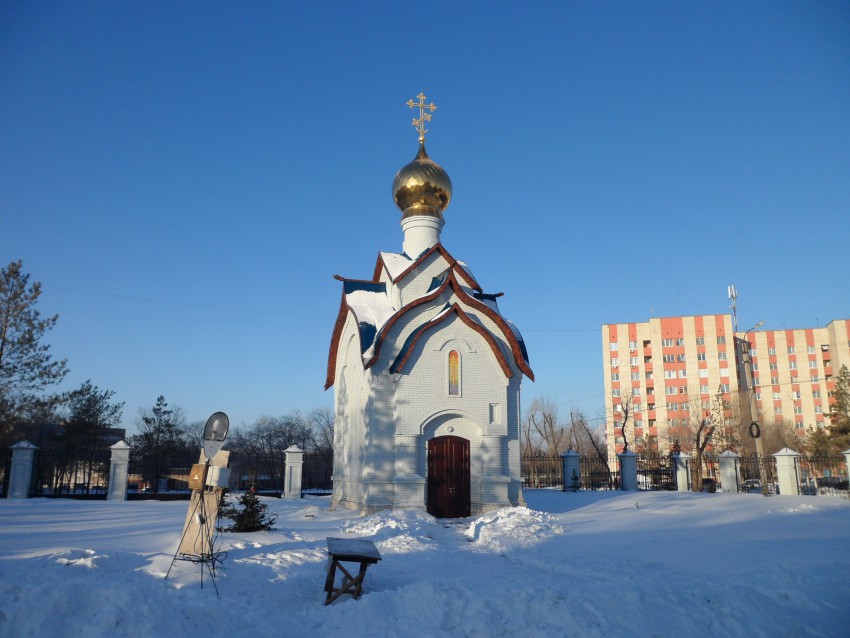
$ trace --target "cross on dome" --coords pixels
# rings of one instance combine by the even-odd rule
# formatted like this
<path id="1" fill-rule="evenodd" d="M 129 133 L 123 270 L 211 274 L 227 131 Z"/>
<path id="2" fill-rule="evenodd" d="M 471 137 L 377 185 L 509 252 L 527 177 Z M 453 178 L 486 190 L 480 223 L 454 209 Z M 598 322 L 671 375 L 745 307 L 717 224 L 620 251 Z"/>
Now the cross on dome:
<path id="1" fill-rule="evenodd" d="M 426 96 L 421 91 L 417 98 L 420 101 L 415 102 L 411 99 L 406 104 L 412 109 L 418 105 L 420 112 L 420 118 L 413 118 L 412 124 L 417 130 L 419 134 L 419 141 L 424 143 L 425 135 L 428 131 L 425 127 L 425 122 L 431 121 L 431 113 L 438 108 L 432 103 L 425 105 Z M 426 109 L 432 112 L 430 113 L 425 113 Z"/>

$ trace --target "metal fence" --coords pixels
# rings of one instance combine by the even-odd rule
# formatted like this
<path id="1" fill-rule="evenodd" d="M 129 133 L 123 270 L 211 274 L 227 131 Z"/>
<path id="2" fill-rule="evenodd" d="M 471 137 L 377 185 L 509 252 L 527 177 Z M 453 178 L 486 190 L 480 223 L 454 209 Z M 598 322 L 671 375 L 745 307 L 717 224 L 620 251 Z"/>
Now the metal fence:
<path id="1" fill-rule="evenodd" d="M 574 476 L 566 478 L 566 485 L 563 476 L 563 457 L 538 454 L 526 454 L 521 457 L 521 469 L 524 487 L 535 489 L 557 488 L 572 491 L 605 490 L 619 489 L 619 472 L 611 470 L 605 462 L 597 458 L 580 457 L 580 472 Z"/>
<path id="2" fill-rule="evenodd" d="M 843 456 L 834 455 L 824 456 L 801 456 L 796 459 L 796 472 L 800 494 L 817 495 L 847 495 L 849 487 L 846 462 Z"/>
<path id="3" fill-rule="evenodd" d="M 302 492 L 314 494 L 324 494 L 331 493 L 333 489 L 332 477 L 333 473 L 333 455 L 331 451 L 324 453 L 305 453 L 303 458 L 302 477 Z"/>
<path id="4" fill-rule="evenodd" d="M 647 456 L 641 456 L 636 459 L 637 463 L 637 477 L 639 490 L 649 491 L 676 490 L 677 488 L 674 472 L 674 463 L 670 457 L 661 455 L 649 455 Z"/>
<path id="5" fill-rule="evenodd" d="M 106 498 L 111 456 L 109 449 L 86 449 L 64 450 L 37 449 L 33 455 L 33 468 L 29 496 L 42 497 Z"/>
<path id="6" fill-rule="evenodd" d="M 540 454 L 530 454 L 521 456 L 521 472 L 525 488 L 558 488 L 563 489 L 563 464 L 561 456 L 551 456 Z"/>
<path id="7" fill-rule="evenodd" d="M 742 456 L 736 460 L 738 481 L 737 492 L 775 494 L 779 493 L 775 458 L 771 456 Z M 735 491 L 723 485 L 723 491 Z"/>

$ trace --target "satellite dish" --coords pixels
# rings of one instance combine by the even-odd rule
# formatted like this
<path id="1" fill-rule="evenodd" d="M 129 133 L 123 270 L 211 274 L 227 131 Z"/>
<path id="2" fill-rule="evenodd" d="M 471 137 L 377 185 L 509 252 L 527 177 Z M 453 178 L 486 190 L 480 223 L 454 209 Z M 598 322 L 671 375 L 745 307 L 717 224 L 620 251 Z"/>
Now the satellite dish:
<path id="1" fill-rule="evenodd" d="M 206 423 L 204 431 L 204 441 L 203 448 L 205 457 L 210 460 L 219 452 L 227 435 L 229 427 L 229 420 L 227 416 L 224 412 L 216 412 L 210 416 Z"/>

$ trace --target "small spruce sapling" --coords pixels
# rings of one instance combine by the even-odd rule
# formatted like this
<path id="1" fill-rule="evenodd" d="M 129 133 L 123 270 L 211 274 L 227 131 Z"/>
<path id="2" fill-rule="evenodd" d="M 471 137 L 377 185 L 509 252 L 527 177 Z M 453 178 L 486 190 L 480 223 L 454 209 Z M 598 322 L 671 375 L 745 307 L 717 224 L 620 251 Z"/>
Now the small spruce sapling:
<path id="1" fill-rule="evenodd" d="M 581 491 L 582 485 L 580 477 L 575 469 L 573 469 L 571 478 L 570 491 L 574 492 Z"/>
<path id="2" fill-rule="evenodd" d="M 229 518 L 234 522 L 230 527 L 222 527 L 222 531 L 240 532 L 271 531 L 277 518 L 275 514 L 269 514 L 267 505 L 261 502 L 257 495 L 255 486 L 252 484 L 250 488 L 238 498 L 238 502 L 243 507 L 239 509 L 229 504 L 224 495 L 220 504 L 219 513 L 219 518 Z"/>

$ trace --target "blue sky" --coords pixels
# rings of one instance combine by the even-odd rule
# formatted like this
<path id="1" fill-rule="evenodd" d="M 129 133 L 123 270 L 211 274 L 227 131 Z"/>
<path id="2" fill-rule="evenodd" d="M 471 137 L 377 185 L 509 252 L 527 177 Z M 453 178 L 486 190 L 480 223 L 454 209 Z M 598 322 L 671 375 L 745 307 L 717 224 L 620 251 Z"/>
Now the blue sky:
<path id="1" fill-rule="evenodd" d="M 847 251 L 850 228 L 850 4 L 843 2 L 617 2 L 448 3 L 5 2 L 0 9 L 0 262 L 24 259 L 25 270 L 45 286 L 40 309 L 61 316 L 48 341 L 55 356 L 69 359 L 68 389 L 88 379 L 125 402 L 125 425 L 161 394 L 194 422 L 223 409 L 235 424 L 252 424 L 257 417 L 332 405 L 332 392 L 322 390 L 340 287 L 333 274 L 368 279 L 379 251 L 401 251 L 400 215 L 389 194 L 395 172 L 414 157 L 418 144 L 406 101 L 422 91 L 437 105 L 428 137 L 428 153 L 447 170 L 455 186 L 441 241 L 455 257 L 467 261 L 486 292 L 505 292 L 499 306 L 523 330 L 537 382 L 524 382 L 523 404 L 538 395 L 598 417 L 604 407 L 600 325 L 674 315 L 728 312 L 727 284 L 737 285 L 741 329 L 763 319 L 766 329 L 807 327 L 850 316 Z"/>

